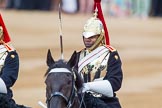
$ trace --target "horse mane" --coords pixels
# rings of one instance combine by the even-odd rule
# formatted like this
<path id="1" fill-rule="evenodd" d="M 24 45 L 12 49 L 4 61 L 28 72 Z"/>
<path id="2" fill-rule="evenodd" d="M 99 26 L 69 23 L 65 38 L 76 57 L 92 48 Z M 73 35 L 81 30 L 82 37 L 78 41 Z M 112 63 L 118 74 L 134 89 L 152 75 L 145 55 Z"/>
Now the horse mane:
<path id="1" fill-rule="evenodd" d="M 57 61 L 54 61 L 56 62 L 52 64 L 47 70 L 44 76 L 47 76 L 50 70 L 54 68 L 66 68 L 70 70 L 71 70 L 69 66 L 67 65 L 67 61 L 66 61 L 62 59 L 61 59 Z"/>

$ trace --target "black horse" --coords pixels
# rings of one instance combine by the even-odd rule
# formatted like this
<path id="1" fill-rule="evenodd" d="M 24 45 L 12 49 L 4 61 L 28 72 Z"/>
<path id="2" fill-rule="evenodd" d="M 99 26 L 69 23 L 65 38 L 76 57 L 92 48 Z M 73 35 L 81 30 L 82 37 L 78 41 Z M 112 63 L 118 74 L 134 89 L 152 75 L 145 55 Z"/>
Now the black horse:
<path id="1" fill-rule="evenodd" d="M 51 54 L 50 50 L 48 50 L 47 57 L 47 61 L 46 61 L 49 68 L 45 74 L 46 80 L 45 79 L 46 89 L 46 97 L 47 107 L 50 108 L 81 108 L 81 105 L 82 103 L 79 98 L 78 95 L 77 91 L 82 87 L 83 82 L 80 76 L 77 71 L 73 71 L 76 70 L 72 68 L 74 67 L 77 57 L 76 53 L 75 51 L 68 62 L 67 62 L 61 59 L 62 60 L 54 61 L 54 60 Z"/>

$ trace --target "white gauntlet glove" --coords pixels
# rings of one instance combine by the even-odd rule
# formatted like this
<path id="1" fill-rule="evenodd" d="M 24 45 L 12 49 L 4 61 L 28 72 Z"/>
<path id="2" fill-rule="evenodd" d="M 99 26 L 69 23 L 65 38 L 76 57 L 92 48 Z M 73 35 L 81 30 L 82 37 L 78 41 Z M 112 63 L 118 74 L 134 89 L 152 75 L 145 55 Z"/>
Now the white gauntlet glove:
<path id="1" fill-rule="evenodd" d="M 85 83 L 83 85 L 82 93 L 83 93 L 90 90 L 91 91 L 102 94 L 105 96 L 109 97 L 113 97 L 113 93 L 114 95 L 113 90 L 111 84 L 108 80 L 99 80 L 101 81 L 96 81 Z"/>
<path id="2" fill-rule="evenodd" d="M 82 93 L 84 93 L 89 90 L 90 90 L 90 88 L 88 84 L 89 83 L 85 83 L 83 84 Z"/>
<path id="3" fill-rule="evenodd" d="M 5 84 L 3 80 L 2 79 L 1 77 L 0 80 L 0 93 L 4 93 L 7 94 L 7 89 Z"/>

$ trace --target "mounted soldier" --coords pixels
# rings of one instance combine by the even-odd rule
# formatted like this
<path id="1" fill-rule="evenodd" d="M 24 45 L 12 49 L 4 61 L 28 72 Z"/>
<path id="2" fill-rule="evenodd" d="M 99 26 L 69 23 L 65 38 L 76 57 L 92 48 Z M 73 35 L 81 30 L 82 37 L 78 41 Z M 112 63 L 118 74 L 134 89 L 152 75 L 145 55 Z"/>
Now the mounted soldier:
<path id="1" fill-rule="evenodd" d="M 16 103 L 13 98 L 13 93 L 11 87 L 13 87 L 18 77 L 19 71 L 19 58 L 18 54 L 13 46 L 12 46 L 10 37 L 8 33 L 4 23 L 1 14 L 0 16 L 0 106 L 1 104 L 0 108 L 28 108 L 24 106 L 16 104 Z M 2 105 L 3 102 L 6 105 Z"/>
<path id="2" fill-rule="evenodd" d="M 78 52 L 78 61 L 76 67 L 75 67 L 83 78 L 84 82 L 82 90 L 82 93 L 84 93 L 84 101 L 87 108 L 121 108 L 121 106 L 118 97 L 116 96 L 116 92 L 121 88 L 122 82 L 123 77 L 122 68 L 121 69 L 122 63 L 120 57 L 116 49 L 111 46 L 110 45 L 108 31 L 105 23 L 100 4 L 101 0 L 94 0 L 95 2 L 94 6 L 95 12 L 93 17 L 88 20 L 84 26 L 83 33 L 82 33 L 84 45 L 85 45 L 85 48 Z"/>

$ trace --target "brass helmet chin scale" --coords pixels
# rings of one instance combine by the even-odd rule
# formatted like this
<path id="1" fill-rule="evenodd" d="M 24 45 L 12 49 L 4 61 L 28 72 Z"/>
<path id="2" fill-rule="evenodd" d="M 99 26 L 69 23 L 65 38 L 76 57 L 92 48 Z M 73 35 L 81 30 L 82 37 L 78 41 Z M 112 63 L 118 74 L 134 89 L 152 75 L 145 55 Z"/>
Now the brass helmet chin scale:
<path id="1" fill-rule="evenodd" d="M 84 30 L 82 34 L 84 38 L 89 38 L 94 36 L 99 35 L 99 36 L 95 43 L 94 42 L 94 46 L 93 44 L 90 48 L 87 49 L 90 51 L 91 51 L 101 45 L 104 45 L 105 44 L 104 33 L 105 33 L 104 30 L 102 22 L 97 18 L 98 13 L 98 9 L 96 7 L 94 14 L 94 16 L 87 20 L 86 24 L 84 26 Z"/>

